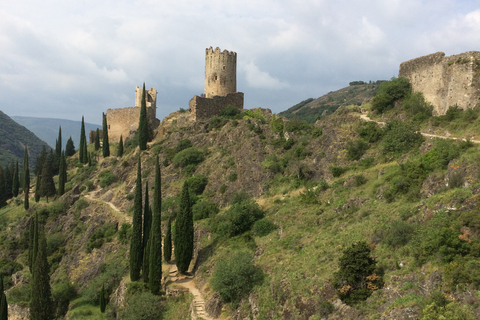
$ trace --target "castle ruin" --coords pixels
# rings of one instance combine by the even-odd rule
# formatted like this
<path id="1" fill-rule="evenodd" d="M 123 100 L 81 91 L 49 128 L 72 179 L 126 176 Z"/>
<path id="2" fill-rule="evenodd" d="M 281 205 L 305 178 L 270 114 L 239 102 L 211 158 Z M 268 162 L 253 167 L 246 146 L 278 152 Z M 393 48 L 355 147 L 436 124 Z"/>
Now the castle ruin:
<path id="1" fill-rule="evenodd" d="M 139 123 L 142 93 L 143 89 L 136 86 L 135 93 L 135 106 L 131 107 L 115 109 L 108 109 L 106 115 L 107 119 L 108 133 L 109 140 L 113 142 L 118 142 L 121 135 L 124 140 L 132 133 L 136 132 Z M 154 128 L 158 127 L 160 121 L 156 117 L 156 108 L 157 92 L 155 88 L 151 88 L 150 90 L 145 90 L 147 116 L 149 124 Z"/>
<path id="2" fill-rule="evenodd" d="M 236 52 L 224 50 L 223 53 L 218 46 L 215 50 L 211 47 L 206 49 L 205 62 L 205 87 L 203 96 L 194 96 L 189 103 L 189 108 L 191 116 L 194 121 L 205 119 L 218 115 L 228 104 L 243 110 L 244 94 L 236 91 L 236 68 L 237 56 Z"/>
<path id="3" fill-rule="evenodd" d="M 445 53 L 439 52 L 414 59 L 401 63 L 399 73 L 399 77 L 404 77 L 409 79 L 414 92 L 422 92 L 426 100 L 434 106 L 434 115 L 441 115 L 445 114 L 449 107 L 455 105 L 462 109 L 474 108 L 480 105 L 480 52 L 476 51 L 472 51 L 464 53 L 445 57 Z"/>

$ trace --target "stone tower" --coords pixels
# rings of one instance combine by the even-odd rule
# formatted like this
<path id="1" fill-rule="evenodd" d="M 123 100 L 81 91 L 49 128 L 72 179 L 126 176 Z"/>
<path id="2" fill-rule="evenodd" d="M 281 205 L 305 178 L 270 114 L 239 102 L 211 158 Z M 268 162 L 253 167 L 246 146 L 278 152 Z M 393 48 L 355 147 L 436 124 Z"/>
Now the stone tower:
<path id="1" fill-rule="evenodd" d="M 211 98 L 215 96 L 227 96 L 227 94 L 236 92 L 236 64 L 237 56 L 236 52 L 224 50 L 222 53 L 220 48 L 213 49 L 211 47 L 206 49 L 205 64 L 205 89 L 204 93 L 206 98 Z"/>
<path id="2" fill-rule="evenodd" d="M 151 110 L 146 112 L 148 112 L 150 117 L 151 116 L 156 117 L 156 106 L 157 92 L 155 88 L 151 88 L 150 90 L 146 89 L 145 91 L 146 97 L 146 103 L 147 111 L 149 107 Z M 143 88 L 136 86 L 135 93 L 135 107 L 141 108 L 141 104 L 142 94 Z"/>

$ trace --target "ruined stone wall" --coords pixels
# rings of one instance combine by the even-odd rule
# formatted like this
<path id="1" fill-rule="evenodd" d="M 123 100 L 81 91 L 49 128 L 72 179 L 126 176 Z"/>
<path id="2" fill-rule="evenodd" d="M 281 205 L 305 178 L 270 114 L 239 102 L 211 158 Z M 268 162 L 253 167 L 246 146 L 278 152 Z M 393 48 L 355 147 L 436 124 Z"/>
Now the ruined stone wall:
<path id="1" fill-rule="evenodd" d="M 244 94 L 241 92 L 237 92 L 233 93 L 230 93 L 225 96 L 215 96 L 212 98 L 207 98 L 198 96 L 194 96 L 189 102 L 189 106 L 191 118 L 194 121 L 206 119 L 218 115 L 222 109 L 229 105 L 231 105 L 240 109 L 243 109 L 244 98 Z"/>
<path id="2" fill-rule="evenodd" d="M 443 52 L 439 52 L 404 62 L 400 66 L 399 77 L 405 77 L 409 79 L 412 85 L 414 92 L 422 92 L 426 100 L 434 106 L 434 114 L 439 115 L 445 114 L 449 107 L 456 104 L 463 109 L 473 108 L 480 105 L 480 52 L 473 51 L 447 57 Z"/>
<path id="3" fill-rule="evenodd" d="M 207 98 L 211 98 L 215 96 L 225 96 L 229 93 L 236 93 L 236 68 L 237 54 L 234 52 L 225 50 L 222 52 L 219 47 L 213 50 L 211 46 L 210 48 L 206 49 L 205 64 L 205 88 L 204 93 Z"/>
<path id="4" fill-rule="evenodd" d="M 140 113 L 140 107 L 127 107 L 129 108 L 115 109 L 107 109 L 107 119 L 108 133 L 109 141 L 114 142 L 119 142 L 121 134 L 122 135 L 124 142 L 129 135 L 137 130 L 139 121 Z M 147 107 L 147 115 L 149 123 L 153 129 L 157 128 L 159 124 L 159 120 L 155 118 L 155 108 L 151 108 Z"/>
<path id="5" fill-rule="evenodd" d="M 146 107 L 149 108 L 149 107 L 155 109 L 154 111 L 155 113 L 154 117 L 156 117 L 156 108 L 157 96 L 157 92 L 155 88 L 151 88 L 150 90 L 146 90 Z M 138 88 L 140 87 L 136 86 L 135 93 L 135 107 L 141 107 L 141 103 L 142 95 L 143 88 Z"/>

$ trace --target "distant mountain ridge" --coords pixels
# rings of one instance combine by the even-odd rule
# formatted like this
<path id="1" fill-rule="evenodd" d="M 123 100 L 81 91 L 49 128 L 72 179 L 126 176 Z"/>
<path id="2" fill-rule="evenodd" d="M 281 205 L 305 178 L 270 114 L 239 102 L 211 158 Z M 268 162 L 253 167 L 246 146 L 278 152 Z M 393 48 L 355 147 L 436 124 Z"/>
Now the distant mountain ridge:
<path id="1" fill-rule="evenodd" d="M 11 118 L 31 131 L 41 139 L 48 143 L 54 149 L 58 135 L 59 128 L 61 125 L 62 133 L 62 148 L 65 149 L 66 143 L 70 136 L 72 137 L 76 150 L 81 142 L 80 141 L 81 121 L 76 121 L 63 119 L 49 118 L 42 118 L 18 116 L 12 116 Z M 85 128 L 88 140 L 88 135 L 91 130 L 95 130 L 103 127 L 100 125 L 89 123 L 85 123 Z"/>
<path id="2" fill-rule="evenodd" d="M 19 161 L 19 165 L 22 166 L 25 146 L 28 146 L 29 152 L 29 162 L 31 168 L 34 164 L 37 156 L 42 150 L 44 146 L 49 149 L 48 144 L 40 139 L 32 132 L 23 126 L 19 124 L 0 110 L 0 165 L 4 167 L 11 164 L 13 162 Z"/>

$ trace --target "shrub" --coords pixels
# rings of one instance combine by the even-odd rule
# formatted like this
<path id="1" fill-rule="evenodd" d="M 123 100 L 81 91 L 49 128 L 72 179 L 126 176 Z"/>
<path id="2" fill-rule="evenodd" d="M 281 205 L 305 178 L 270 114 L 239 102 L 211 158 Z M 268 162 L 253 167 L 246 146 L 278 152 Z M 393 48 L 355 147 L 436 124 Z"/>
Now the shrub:
<path id="1" fill-rule="evenodd" d="M 206 186 L 208 182 L 208 178 L 204 175 L 200 174 L 194 176 L 187 179 L 187 181 L 189 185 L 189 192 L 197 195 L 201 195 L 205 189 Z"/>
<path id="2" fill-rule="evenodd" d="M 363 122 L 362 124 L 357 130 L 358 133 L 361 138 L 370 143 L 374 143 L 380 140 L 383 136 L 383 131 L 377 123 L 373 121 Z"/>
<path id="3" fill-rule="evenodd" d="M 460 320 L 472 320 L 476 319 L 475 313 L 466 306 L 454 301 L 449 303 L 444 307 L 438 306 L 434 303 L 427 305 L 422 311 L 422 316 L 421 320 L 435 320 L 439 319 Z"/>
<path id="4" fill-rule="evenodd" d="M 109 170 L 105 170 L 101 172 L 100 172 L 98 176 L 100 180 L 99 181 L 99 185 L 103 188 L 105 188 L 117 181 L 117 177 Z"/>
<path id="5" fill-rule="evenodd" d="M 121 227 L 118 233 L 118 238 L 121 244 L 128 244 L 131 238 L 132 232 L 132 225 L 128 223 L 122 223 Z"/>
<path id="6" fill-rule="evenodd" d="M 237 173 L 233 172 L 235 173 L 231 173 L 228 177 L 228 180 L 232 182 L 237 180 L 238 176 Z"/>
<path id="7" fill-rule="evenodd" d="M 358 160 L 361 158 L 368 148 L 368 144 L 361 140 L 356 140 L 354 141 L 349 141 L 346 145 L 347 155 L 347 159 L 353 161 Z"/>
<path id="8" fill-rule="evenodd" d="M 372 101 L 372 110 L 382 113 L 392 108 L 393 108 L 395 101 L 403 99 L 407 97 L 411 94 L 412 89 L 410 83 L 408 79 L 400 77 L 401 78 L 393 78 L 389 81 L 384 82 L 380 84 L 379 89 L 376 95 Z"/>
<path id="9" fill-rule="evenodd" d="M 283 132 L 284 126 L 283 119 L 281 118 L 276 118 L 275 114 L 274 116 L 273 114 L 270 120 L 270 125 L 272 132 L 282 134 Z"/>
<path id="10" fill-rule="evenodd" d="M 396 120 L 394 120 L 387 124 L 385 128 L 385 134 L 383 139 L 382 148 L 382 152 L 385 154 L 400 154 L 420 146 L 424 139 L 420 132 L 419 133 L 418 128 L 408 123 Z"/>
<path id="11" fill-rule="evenodd" d="M 188 148 L 193 147 L 192 142 L 188 139 L 183 139 L 179 141 L 175 149 L 175 153 L 177 153 Z"/>
<path id="12" fill-rule="evenodd" d="M 7 258 L 0 258 L 0 276 L 10 276 L 14 273 L 23 269 L 22 265 L 14 261 Z"/>
<path id="13" fill-rule="evenodd" d="M 227 105 L 226 107 L 221 110 L 219 114 L 220 116 L 229 117 L 233 117 L 239 114 L 240 114 L 240 109 L 232 105 Z"/>
<path id="14" fill-rule="evenodd" d="M 234 204 L 226 211 L 224 215 L 218 215 L 212 220 L 211 224 L 213 231 L 221 236 L 232 237 L 243 233 L 249 230 L 256 221 L 264 217 L 264 211 L 259 207 L 257 203 L 252 200 L 246 200 Z"/>
<path id="15" fill-rule="evenodd" d="M 179 152 L 174 156 L 172 161 L 175 166 L 184 168 L 185 167 L 189 165 L 196 165 L 200 163 L 204 160 L 204 156 L 203 153 L 196 148 L 194 147 L 190 147 Z"/>
<path id="16" fill-rule="evenodd" d="M 334 177 L 339 177 L 349 169 L 347 168 L 339 167 L 335 166 L 331 166 L 330 169 L 333 176 Z"/>
<path id="17" fill-rule="evenodd" d="M 252 262 L 253 257 L 249 254 L 244 252 L 240 252 L 227 259 L 219 260 L 213 273 L 211 283 L 214 290 L 219 293 L 223 301 L 228 303 L 230 302 L 235 305 L 243 298 L 248 296 L 248 295 L 255 285 L 259 284 L 264 280 L 263 272 L 259 268 L 254 266 Z"/>
<path id="18" fill-rule="evenodd" d="M 161 296 L 154 295 L 148 291 L 145 291 L 140 293 L 128 296 L 125 307 L 120 313 L 120 319 L 129 320 L 141 320 L 162 319 L 162 316 L 165 310 L 163 300 Z"/>
<path id="19" fill-rule="evenodd" d="M 405 111 L 411 116 L 413 121 L 422 122 L 432 116 L 433 106 L 425 100 L 424 95 L 420 92 L 416 92 L 407 97 L 403 102 L 402 106 Z"/>
<path id="20" fill-rule="evenodd" d="M 306 130 L 310 130 L 312 127 L 312 125 L 305 121 L 304 121 L 297 119 L 292 119 L 288 121 L 284 127 L 284 128 L 286 132 L 301 132 Z"/>
<path id="21" fill-rule="evenodd" d="M 270 221 L 265 218 L 264 218 L 255 222 L 252 229 L 253 233 L 257 236 L 263 237 L 269 234 L 273 231 L 277 229 L 277 227 L 274 223 Z"/>
<path id="22" fill-rule="evenodd" d="M 112 241 L 111 237 L 117 232 L 117 226 L 113 223 L 106 223 L 96 230 L 94 234 L 90 237 L 87 243 L 87 247 L 86 249 L 87 253 L 89 253 L 95 248 L 100 248 L 106 240 L 106 242 Z"/>
<path id="23" fill-rule="evenodd" d="M 209 121 L 209 129 L 219 129 L 223 127 L 228 121 L 228 120 L 223 117 L 218 116 L 211 118 Z"/>
<path id="24" fill-rule="evenodd" d="M 274 174 L 281 173 L 283 172 L 284 168 L 283 164 L 280 161 L 276 155 L 268 155 L 266 159 L 266 160 L 261 163 L 263 169 L 267 171 L 269 171 Z"/>
<path id="25" fill-rule="evenodd" d="M 359 174 L 361 175 L 355 175 L 354 178 L 354 186 L 357 187 L 362 185 L 366 183 L 367 181 L 367 180 L 363 174 Z"/>
<path id="26" fill-rule="evenodd" d="M 395 220 L 389 225 L 388 230 L 385 237 L 383 241 L 390 247 L 397 248 L 406 245 L 411 239 L 413 235 L 414 231 L 414 227 L 410 224 L 404 221 L 400 220 Z"/>
<path id="27" fill-rule="evenodd" d="M 198 202 L 192 207 L 193 218 L 195 221 L 207 218 L 212 217 L 218 213 L 219 211 L 218 205 L 215 203 L 211 202 L 207 200 L 202 200 Z"/>
<path id="28" fill-rule="evenodd" d="M 55 283 L 52 287 L 52 296 L 56 311 L 56 317 L 59 318 L 63 317 L 67 313 L 70 301 L 72 301 L 77 295 L 76 289 L 67 279 L 59 283 Z"/>

